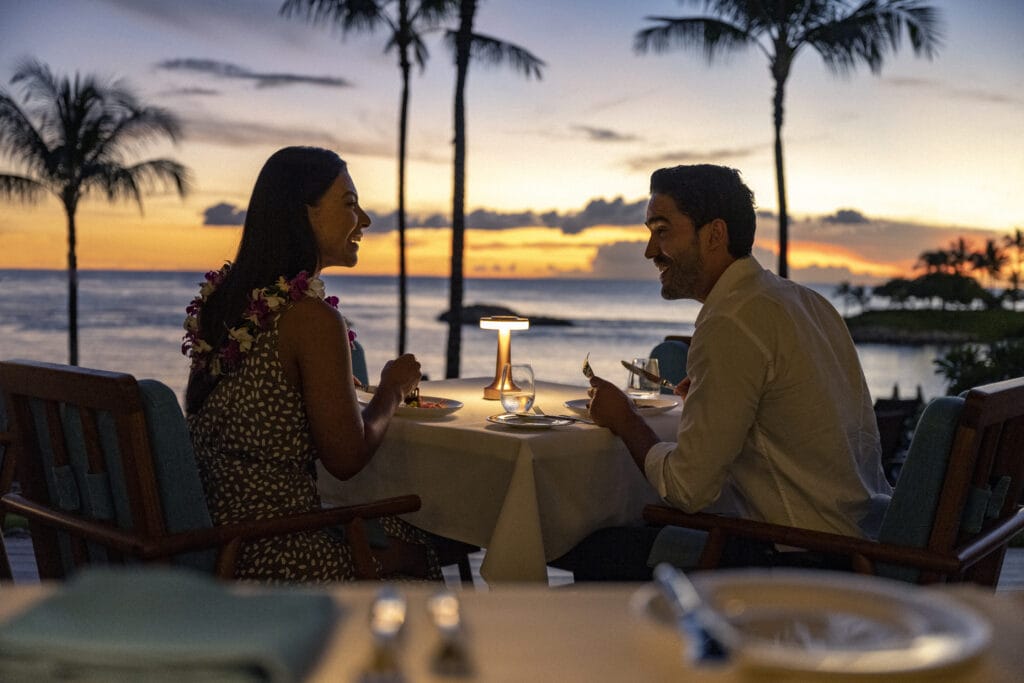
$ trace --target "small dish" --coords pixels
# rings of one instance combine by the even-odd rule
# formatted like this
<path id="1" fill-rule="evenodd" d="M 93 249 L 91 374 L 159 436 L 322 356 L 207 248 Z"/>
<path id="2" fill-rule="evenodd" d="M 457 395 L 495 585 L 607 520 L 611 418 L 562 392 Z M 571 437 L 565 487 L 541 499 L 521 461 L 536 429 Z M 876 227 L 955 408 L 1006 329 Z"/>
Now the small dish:
<path id="1" fill-rule="evenodd" d="M 664 413 L 669 411 L 678 405 L 678 401 L 671 399 L 640 399 L 634 400 L 638 413 L 644 416 L 650 416 Z M 575 413 L 585 417 L 589 417 L 589 399 L 577 399 L 564 402 L 564 405 Z"/>
<path id="2" fill-rule="evenodd" d="M 523 414 L 505 413 L 487 417 L 488 422 L 505 426 L 522 429 L 547 429 L 553 427 L 573 424 L 573 420 L 549 416 Z"/>
<path id="3" fill-rule="evenodd" d="M 691 578 L 705 600 L 738 631 L 738 641 L 734 646 L 739 665 L 751 668 L 813 673 L 816 677 L 831 675 L 896 675 L 923 672 L 955 666 L 980 655 L 991 641 L 991 627 L 985 620 L 952 599 L 920 587 L 891 580 L 838 573 L 801 570 L 726 570 L 693 574 Z M 638 591 L 632 604 L 643 617 L 667 627 L 673 627 L 673 619 L 659 592 L 651 585 Z"/>
<path id="4" fill-rule="evenodd" d="M 418 407 L 404 404 L 399 405 L 395 412 L 395 416 L 422 419 L 436 418 L 450 415 L 463 407 L 463 403 L 457 400 L 440 397 L 428 396 L 420 396 L 420 401 L 427 405 Z M 365 405 L 369 402 L 376 387 L 367 387 L 365 388 L 357 388 L 357 398 L 360 403 Z"/>

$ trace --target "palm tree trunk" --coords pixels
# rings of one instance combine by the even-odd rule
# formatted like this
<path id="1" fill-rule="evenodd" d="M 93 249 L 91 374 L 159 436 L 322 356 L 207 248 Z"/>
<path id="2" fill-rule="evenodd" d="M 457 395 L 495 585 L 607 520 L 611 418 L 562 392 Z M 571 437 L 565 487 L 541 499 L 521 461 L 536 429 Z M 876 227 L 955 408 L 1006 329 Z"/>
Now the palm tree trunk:
<path id="1" fill-rule="evenodd" d="M 400 107 L 399 130 L 398 196 L 398 206 L 397 213 L 399 248 L 399 288 L 398 355 L 404 354 L 406 349 L 407 319 L 407 285 L 406 240 L 405 186 L 407 130 L 410 64 L 405 49 L 403 49 L 401 59 L 402 87 Z"/>
<path id="2" fill-rule="evenodd" d="M 461 337 L 463 294 L 463 262 L 465 219 L 464 211 L 465 193 L 465 156 L 466 152 L 465 107 L 465 89 L 469 66 L 472 29 L 477 0 L 462 0 L 460 7 L 460 24 L 456 36 L 456 80 L 454 110 L 454 164 L 451 271 L 450 278 L 449 324 L 446 366 L 446 378 L 457 378 L 460 372 Z"/>
<path id="3" fill-rule="evenodd" d="M 773 102 L 774 126 L 774 146 L 777 183 L 778 215 L 778 244 L 779 248 L 778 263 L 778 276 L 788 279 L 788 211 L 786 199 L 783 157 L 782 134 L 785 81 L 784 77 L 777 77 Z"/>
<path id="4" fill-rule="evenodd" d="M 77 271 L 76 242 L 76 232 L 75 217 L 76 207 L 73 203 L 65 201 L 65 205 L 68 221 L 68 308 L 68 339 L 69 365 L 78 365 L 78 342 L 77 307 L 78 284 Z"/>

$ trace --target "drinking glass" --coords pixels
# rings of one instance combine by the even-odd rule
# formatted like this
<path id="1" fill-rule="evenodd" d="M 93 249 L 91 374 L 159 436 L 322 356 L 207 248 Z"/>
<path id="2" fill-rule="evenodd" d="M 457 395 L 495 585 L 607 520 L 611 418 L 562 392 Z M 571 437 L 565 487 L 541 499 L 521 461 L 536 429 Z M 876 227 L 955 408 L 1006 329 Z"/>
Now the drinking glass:
<path id="1" fill-rule="evenodd" d="M 647 400 L 657 398 L 661 392 L 659 383 L 648 379 L 639 373 L 630 372 L 626 394 L 635 400 Z M 633 358 L 632 362 L 634 366 L 644 369 L 656 376 L 660 376 L 659 365 L 657 358 Z"/>
<path id="2" fill-rule="evenodd" d="M 535 384 L 532 366 L 528 364 L 510 364 L 506 363 L 502 370 L 500 390 L 500 399 L 503 409 L 508 413 L 525 413 L 532 408 L 535 397 Z"/>

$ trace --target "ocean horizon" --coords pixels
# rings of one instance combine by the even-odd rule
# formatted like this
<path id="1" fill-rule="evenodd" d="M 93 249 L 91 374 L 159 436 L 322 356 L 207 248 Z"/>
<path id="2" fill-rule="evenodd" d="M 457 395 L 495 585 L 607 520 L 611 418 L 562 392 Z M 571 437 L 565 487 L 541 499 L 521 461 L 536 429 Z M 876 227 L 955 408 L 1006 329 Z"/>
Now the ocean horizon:
<path id="1" fill-rule="evenodd" d="M 568 319 L 570 326 L 537 326 L 511 335 L 513 361 L 533 364 L 537 380 L 586 386 L 579 369 L 587 353 L 596 372 L 624 385 L 627 374 L 618 361 L 645 355 L 667 335 L 691 335 L 700 304 L 693 301 L 664 301 L 657 280 L 537 279 L 465 279 L 464 305 L 489 304 L 505 306 L 524 316 Z M 196 295 L 203 271 L 125 271 L 79 270 L 79 364 L 85 367 L 120 371 L 165 382 L 181 397 L 187 379 L 188 361 L 180 352 L 185 305 Z M 67 363 L 67 275 L 65 270 L 0 270 L 0 359 L 23 358 L 60 363 Z M 372 382 L 386 361 L 397 354 L 397 277 L 331 273 L 323 276 L 328 294 L 340 297 L 340 307 L 365 349 Z M 945 384 L 932 362 L 944 351 L 939 345 L 907 346 L 859 343 L 858 350 L 872 398 L 890 397 L 896 384 L 903 395 L 913 395 L 919 385 L 925 398 L 945 394 Z M 416 354 L 428 379 L 444 378 L 448 326 L 437 317 L 448 309 L 448 277 L 409 277 L 408 351 Z M 471 325 L 462 326 L 461 377 L 492 377 L 495 369 L 496 333 Z M 810 284 L 845 315 L 845 303 L 834 294 L 835 285 Z"/>

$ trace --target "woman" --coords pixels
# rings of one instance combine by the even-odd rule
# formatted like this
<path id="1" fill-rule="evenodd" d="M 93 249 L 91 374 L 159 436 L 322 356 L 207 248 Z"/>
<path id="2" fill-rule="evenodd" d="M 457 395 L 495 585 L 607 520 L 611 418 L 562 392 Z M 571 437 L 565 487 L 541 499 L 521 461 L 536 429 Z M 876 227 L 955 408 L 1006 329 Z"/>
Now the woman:
<path id="1" fill-rule="evenodd" d="M 214 524 L 265 518 L 317 509 L 321 506 L 313 473 L 316 458 L 335 477 L 348 480 L 366 465 L 381 442 L 394 411 L 420 380 L 420 365 L 410 353 L 386 363 L 371 402 L 362 411 L 354 391 L 350 345 L 354 335 L 337 309 L 337 297 L 325 298 L 319 272 L 327 266 L 356 266 L 362 232 L 370 225 L 344 161 L 331 151 L 307 147 L 289 147 L 272 154 L 262 169 L 253 190 L 236 259 L 219 271 L 208 273 L 200 293 L 189 307 L 183 351 L 192 361 L 185 403 L 193 444 Z M 346 580 L 354 578 L 350 547 L 326 529 L 247 543 L 238 562 L 238 578 L 293 582 Z M 400 574 L 441 578 L 435 555 L 422 532 L 394 517 L 381 520 L 389 539 L 386 554 Z"/>

